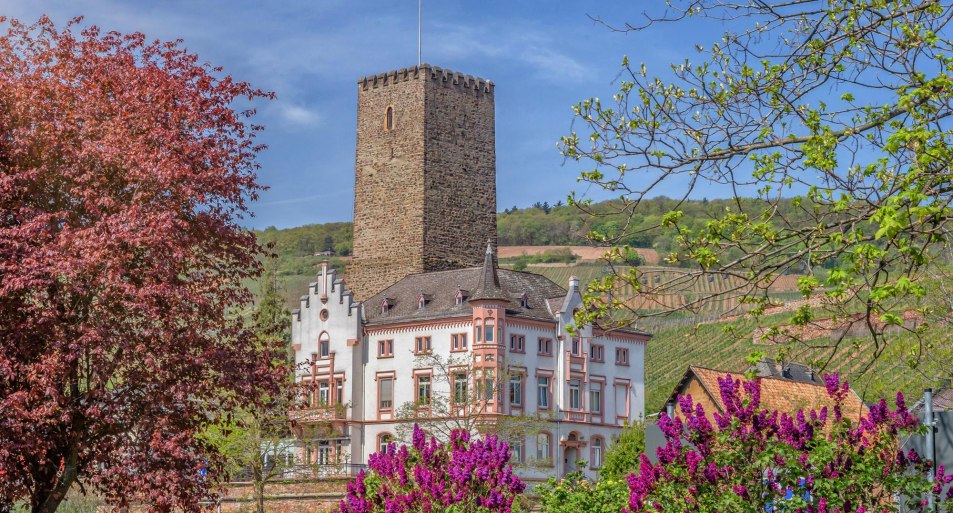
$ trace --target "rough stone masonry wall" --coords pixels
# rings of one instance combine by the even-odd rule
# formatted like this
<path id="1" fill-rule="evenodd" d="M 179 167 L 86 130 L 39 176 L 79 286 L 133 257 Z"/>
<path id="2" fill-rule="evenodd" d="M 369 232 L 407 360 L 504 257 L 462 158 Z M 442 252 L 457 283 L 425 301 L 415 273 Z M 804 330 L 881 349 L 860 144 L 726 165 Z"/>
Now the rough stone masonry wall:
<path id="1" fill-rule="evenodd" d="M 357 300 L 364 300 L 409 274 L 479 265 L 488 239 L 496 239 L 495 190 L 495 153 L 493 85 L 489 82 L 427 65 L 364 78 L 358 84 L 358 116 L 355 182 L 354 260 L 348 271 L 348 285 Z M 389 106 L 394 108 L 394 126 L 390 131 L 385 128 L 386 112 Z"/>
<path id="2" fill-rule="evenodd" d="M 424 224 L 425 270 L 433 271 L 482 265 L 488 239 L 496 246 L 496 184 L 494 90 L 477 80 L 457 74 L 450 77 L 444 76 L 427 82 L 426 144 Z"/>
<path id="3" fill-rule="evenodd" d="M 355 179 L 355 203 L 353 249 L 354 259 L 347 273 L 348 288 L 353 291 L 357 300 L 364 300 L 409 273 L 422 269 L 424 186 L 423 182 L 425 77 L 429 70 L 415 69 L 412 73 L 389 74 L 362 80 L 358 86 L 358 116 Z M 385 114 L 389 106 L 394 108 L 394 124 L 391 130 L 385 129 Z"/>

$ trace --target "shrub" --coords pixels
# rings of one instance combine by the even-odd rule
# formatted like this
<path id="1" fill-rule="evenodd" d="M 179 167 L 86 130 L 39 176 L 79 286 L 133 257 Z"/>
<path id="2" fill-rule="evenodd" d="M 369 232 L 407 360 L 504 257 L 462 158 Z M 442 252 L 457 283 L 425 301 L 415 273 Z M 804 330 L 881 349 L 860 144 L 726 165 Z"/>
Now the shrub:
<path id="1" fill-rule="evenodd" d="M 629 492 L 628 485 L 624 479 L 602 479 L 596 482 L 591 482 L 585 479 L 580 471 L 567 474 L 561 481 L 551 477 L 545 484 L 537 486 L 536 491 L 539 495 L 539 502 L 543 511 L 547 513 L 618 513 L 628 504 Z"/>
<path id="2" fill-rule="evenodd" d="M 459 430 L 452 432 L 450 444 L 446 446 L 432 437 L 428 442 L 423 431 L 415 424 L 412 446 L 389 444 L 385 450 L 371 455 L 368 462 L 369 472 L 361 472 L 353 483 L 348 484 L 347 496 L 341 503 L 340 513 L 399 513 L 413 511 L 436 512 L 451 511 L 455 513 L 484 512 L 511 513 L 515 499 L 526 487 L 512 470 L 508 445 L 494 436 L 488 435 L 471 442 L 469 433 Z"/>
<path id="3" fill-rule="evenodd" d="M 901 435 L 918 430 L 918 421 L 906 410 L 902 394 L 897 395 L 896 410 L 890 410 L 884 400 L 871 408 L 868 415 L 855 422 L 842 415 L 841 407 L 849 389 L 830 374 L 826 378 L 828 393 L 834 401 L 833 411 L 799 411 L 794 415 L 760 409 L 760 381 L 740 382 L 727 376 L 719 381 L 725 414 L 713 414 L 715 426 L 710 423 L 701 404 L 694 404 L 690 396 L 679 398 L 683 420 L 662 415 L 658 423 L 666 438 L 666 444 L 658 450 L 658 463 L 653 465 L 643 454 L 638 472 L 628 477 L 630 492 L 628 511 L 632 513 L 663 510 L 704 512 L 729 511 L 758 513 L 780 509 L 799 513 L 853 512 L 862 513 L 869 509 L 893 511 L 901 501 L 910 511 L 926 510 L 925 496 L 932 493 L 937 501 L 942 488 L 953 476 L 945 476 L 943 466 L 937 469 L 935 487 L 925 479 L 930 466 L 912 450 L 905 452 L 899 449 Z"/>

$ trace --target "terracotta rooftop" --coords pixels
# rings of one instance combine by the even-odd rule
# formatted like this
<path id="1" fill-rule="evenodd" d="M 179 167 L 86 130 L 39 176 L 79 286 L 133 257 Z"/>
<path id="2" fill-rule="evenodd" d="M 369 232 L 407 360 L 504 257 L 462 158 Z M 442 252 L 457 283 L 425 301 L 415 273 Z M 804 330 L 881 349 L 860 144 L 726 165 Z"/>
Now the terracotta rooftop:
<path id="1" fill-rule="evenodd" d="M 800 410 L 819 410 L 824 407 L 833 408 L 833 400 L 828 396 L 825 385 L 777 377 L 761 377 L 761 407 L 766 410 L 775 410 L 792 414 Z M 680 392 L 694 375 L 713 399 L 720 412 L 724 412 L 724 405 L 722 401 L 718 379 L 729 375 L 736 380 L 745 380 L 744 374 L 740 374 L 694 366 L 690 366 L 668 401 L 675 401 Z M 856 420 L 867 413 L 867 408 L 856 393 L 851 390 L 846 399 L 843 408 L 843 414 Z"/>

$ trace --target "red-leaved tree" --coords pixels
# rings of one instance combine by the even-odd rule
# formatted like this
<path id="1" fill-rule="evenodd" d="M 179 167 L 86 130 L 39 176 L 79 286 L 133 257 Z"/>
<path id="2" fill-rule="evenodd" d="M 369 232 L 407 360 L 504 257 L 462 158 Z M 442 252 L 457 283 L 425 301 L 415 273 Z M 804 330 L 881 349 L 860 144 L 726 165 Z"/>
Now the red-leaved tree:
<path id="1" fill-rule="evenodd" d="M 80 28 L 78 19 L 59 29 L 46 17 L 31 25 L 0 17 L 0 152 L 0 509 L 22 499 L 35 512 L 53 512 L 73 484 L 97 493 L 114 506 L 138 500 L 157 511 L 198 509 L 199 501 L 213 496 L 221 462 L 195 435 L 219 412 L 274 390 L 276 372 L 237 314 L 251 298 L 240 282 L 259 273 L 255 238 L 237 224 L 260 189 L 256 179 L 259 127 L 249 121 L 254 112 L 243 107 L 271 95 L 223 75 L 183 49 L 180 43 L 149 42 L 140 34 L 124 35 Z"/>

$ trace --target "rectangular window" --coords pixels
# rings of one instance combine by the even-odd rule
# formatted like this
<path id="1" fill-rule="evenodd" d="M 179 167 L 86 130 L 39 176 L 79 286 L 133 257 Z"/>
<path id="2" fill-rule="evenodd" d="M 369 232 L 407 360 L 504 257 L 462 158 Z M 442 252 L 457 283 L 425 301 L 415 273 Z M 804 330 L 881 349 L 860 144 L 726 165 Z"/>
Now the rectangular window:
<path id="1" fill-rule="evenodd" d="M 571 352 L 572 356 L 581 356 L 581 341 L 579 337 L 571 337 Z"/>
<path id="2" fill-rule="evenodd" d="M 318 396 L 319 406 L 327 406 L 330 402 L 330 384 L 326 381 L 320 381 L 318 389 Z"/>
<path id="3" fill-rule="evenodd" d="M 344 404 L 343 393 L 343 379 L 336 379 L 336 404 Z"/>
<path id="4" fill-rule="evenodd" d="M 521 335 L 511 335 L 510 342 L 510 351 L 513 352 L 521 353 L 525 352 L 525 336 Z"/>
<path id="5" fill-rule="evenodd" d="M 318 465 L 327 465 L 331 464 L 331 446 L 326 442 L 321 442 L 318 447 Z"/>
<path id="6" fill-rule="evenodd" d="M 580 380 L 574 379 L 569 381 L 569 409 L 576 410 L 581 409 L 581 385 Z"/>
<path id="7" fill-rule="evenodd" d="M 494 398 L 495 384 L 495 379 L 491 377 L 483 377 L 478 382 L 478 395 L 483 401 L 492 402 Z"/>
<path id="8" fill-rule="evenodd" d="M 628 386 L 624 384 L 615 384 L 615 403 L 616 415 L 619 417 L 628 417 Z"/>
<path id="9" fill-rule="evenodd" d="M 415 351 L 417 354 L 430 353 L 432 349 L 431 341 L 431 337 L 427 336 L 423 337 L 415 337 Z"/>
<path id="10" fill-rule="evenodd" d="M 552 340 L 548 338 L 538 338 L 538 354 L 547 356 L 552 355 Z"/>
<path id="11" fill-rule="evenodd" d="M 323 359 L 329 357 L 330 341 L 328 340 L 321 340 L 319 342 L 320 354 Z"/>
<path id="12" fill-rule="evenodd" d="M 536 459 L 540 461 L 547 461 L 550 457 L 550 439 L 549 434 L 545 433 L 541 433 L 537 435 L 536 454 Z"/>
<path id="13" fill-rule="evenodd" d="M 593 440 L 592 452 L 591 461 L 591 467 L 597 469 L 601 467 L 603 460 L 602 447 L 602 443 L 601 439 L 597 439 Z"/>
<path id="14" fill-rule="evenodd" d="M 388 358 L 393 357 L 393 340 L 378 340 L 378 358 Z"/>
<path id="15" fill-rule="evenodd" d="M 494 341 L 494 331 L 495 321 L 491 318 L 489 318 L 484 321 L 484 339 L 486 343 L 490 343 Z M 500 344 L 502 346 L 502 340 Z"/>
<path id="16" fill-rule="evenodd" d="M 522 376 L 518 375 L 510 376 L 509 385 L 509 401 L 511 406 L 522 407 Z"/>
<path id="17" fill-rule="evenodd" d="M 604 346 L 597 344 L 592 344 L 590 347 L 590 359 L 595 362 L 600 362 L 604 361 Z"/>
<path id="18" fill-rule="evenodd" d="M 601 414 L 602 410 L 602 383 L 591 383 L 590 386 L 589 405 L 590 411 L 595 414 Z"/>
<path id="19" fill-rule="evenodd" d="M 537 377 L 537 393 L 538 409 L 549 409 L 549 402 L 550 390 L 549 386 L 550 377 Z"/>
<path id="20" fill-rule="evenodd" d="M 463 373 L 454 374 L 454 390 L 453 399 L 455 404 L 464 404 L 468 399 L 468 379 L 467 374 Z"/>
<path id="21" fill-rule="evenodd" d="M 616 348 L 616 365 L 629 365 L 629 353 L 627 348 Z"/>
<path id="22" fill-rule="evenodd" d="M 451 334 L 451 351 L 467 351 L 467 333 L 460 333 L 458 334 Z"/>
<path id="23" fill-rule="evenodd" d="M 393 399 L 394 393 L 393 386 L 394 382 L 393 378 L 388 377 L 386 378 L 380 378 L 379 383 L 379 410 L 391 410 L 393 406 Z"/>
<path id="24" fill-rule="evenodd" d="M 523 454 L 524 453 L 523 448 L 524 443 L 522 438 L 518 438 L 509 443 L 510 451 L 511 455 L 510 462 L 514 464 L 523 463 L 524 459 Z"/>
<path id="25" fill-rule="evenodd" d="M 431 402 L 431 376 L 427 375 L 418 375 L 417 378 L 417 398 L 416 398 L 418 405 L 429 405 Z"/>

